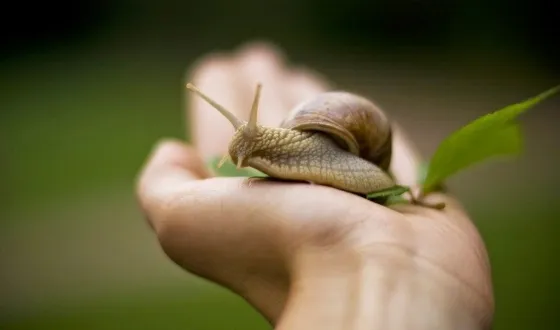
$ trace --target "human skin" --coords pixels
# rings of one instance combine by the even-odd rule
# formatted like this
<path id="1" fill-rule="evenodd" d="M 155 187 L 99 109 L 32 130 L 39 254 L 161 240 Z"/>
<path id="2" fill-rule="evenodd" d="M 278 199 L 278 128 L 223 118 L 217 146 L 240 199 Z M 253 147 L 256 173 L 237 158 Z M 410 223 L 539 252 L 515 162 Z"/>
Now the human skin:
<path id="1" fill-rule="evenodd" d="M 277 329 L 368 330 L 433 330 L 490 329 L 495 311 L 490 267 L 485 246 L 476 228 L 459 202 L 447 193 L 435 192 L 425 198 L 430 203 L 444 202 L 447 206 L 443 211 L 407 204 L 385 207 L 348 193 L 324 186 L 272 181 L 254 181 L 248 186 L 246 178 L 218 178 L 204 166 L 207 158 L 224 154 L 234 131 L 230 123 L 200 98 L 190 96 L 187 111 L 193 145 L 175 140 L 164 140 L 157 144 L 139 176 L 137 190 L 140 204 L 163 249 L 168 257 L 187 271 L 224 286 L 244 298 Z M 242 119 L 247 119 L 257 80 L 263 83 L 258 122 L 264 125 L 277 126 L 294 105 L 319 93 L 333 89 L 331 83 L 308 69 L 291 67 L 280 51 L 269 44 L 251 43 L 231 53 L 209 54 L 196 62 L 187 79 Z M 395 125 L 394 148 L 391 170 L 399 184 L 415 186 L 420 157 L 399 127 Z"/>

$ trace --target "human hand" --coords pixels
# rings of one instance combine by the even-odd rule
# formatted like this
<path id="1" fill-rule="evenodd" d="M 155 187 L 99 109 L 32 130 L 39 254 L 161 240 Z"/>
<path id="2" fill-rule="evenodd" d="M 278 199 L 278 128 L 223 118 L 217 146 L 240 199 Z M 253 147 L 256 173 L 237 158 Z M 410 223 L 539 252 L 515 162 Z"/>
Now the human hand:
<path id="1" fill-rule="evenodd" d="M 246 185 L 247 178 L 217 178 L 205 168 L 204 159 L 224 154 L 234 131 L 230 123 L 200 98 L 190 96 L 188 112 L 194 147 L 170 139 L 157 145 L 139 178 L 138 193 L 142 207 L 164 250 L 171 259 L 186 270 L 224 286 L 242 296 L 279 329 L 490 329 L 494 310 L 494 305 L 489 263 L 485 248 L 478 232 L 458 202 L 446 194 L 434 193 L 426 197 L 429 203 L 445 202 L 446 208 L 442 211 L 411 205 L 382 206 L 348 193 L 324 186 L 266 181 Z M 329 82 L 306 69 L 289 67 L 279 51 L 268 45 L 251 44 L 232 54 L 211 54 L 197 63 L 189 80 L 241 118 L 247 118 L 257 80 L 263 83 L 260 105 L 259 124 L 277 126 L 294 105 L 316 94 L 332 89 Z M 391 170 L 399 184 L 414 186 L 420 159 L 400 129 L 396 126 Z"/>

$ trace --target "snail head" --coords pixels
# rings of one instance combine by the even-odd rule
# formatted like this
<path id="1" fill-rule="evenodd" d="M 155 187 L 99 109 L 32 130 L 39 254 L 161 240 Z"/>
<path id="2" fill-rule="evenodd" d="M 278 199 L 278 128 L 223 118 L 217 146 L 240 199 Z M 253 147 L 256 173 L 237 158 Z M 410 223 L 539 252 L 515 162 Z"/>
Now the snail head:
<path id="1" fill-rule="evenodd" d="M 257 83 L 256 90 L 250 112 L 249 120 L 245 121 L 241 119 L 201 91 L 192 83 L 187 83 L 186 88 L 200 97 L 217 110 L 230 122 L 236 131 L 230 144 L 229 155 L 236 164 L 238 169 L 247 166 L 246 161 L 253 151 L 256 139 L 259 134 L 260 129 L 257 123 L 257 118 L 259 102 L 262 87 L 262 83 Z M 227 159 L 228 155 L 225 155 L 218 166 L 222 166 Z"/>

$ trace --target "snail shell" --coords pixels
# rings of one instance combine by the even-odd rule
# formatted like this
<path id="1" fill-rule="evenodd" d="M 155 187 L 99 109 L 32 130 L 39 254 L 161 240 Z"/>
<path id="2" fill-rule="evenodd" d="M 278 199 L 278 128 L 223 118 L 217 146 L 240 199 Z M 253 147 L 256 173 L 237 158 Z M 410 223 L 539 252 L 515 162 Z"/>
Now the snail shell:
<path id="1" fill-rule="evenodd" d="M 375 164 L 386 172 L 389 168 L 392 154 L 392 130 L 389 120 L 382 110 L 368 99 L 352 93 L 337 91 L 323 93 L 309 100 L 304 101 L 293 109 L 281 124 L 282 128 L 294 129 L 302 131 L 313 130 L 324 132 L 332 138 L 342 148 L 358 156 Z"/>

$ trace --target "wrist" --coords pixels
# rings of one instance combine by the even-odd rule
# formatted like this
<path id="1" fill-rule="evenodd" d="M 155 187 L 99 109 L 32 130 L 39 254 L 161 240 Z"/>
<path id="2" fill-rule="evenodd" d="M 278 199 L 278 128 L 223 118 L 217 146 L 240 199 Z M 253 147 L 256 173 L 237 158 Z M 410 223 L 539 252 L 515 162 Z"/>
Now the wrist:
<path id="1" fill-rule="evenodd" d="M 398 247 L 384 247 L 366 254 L 347 249 L 335 250 L 309 250 L 301 253 L 294 264 L 292 286 L 286 307 L 276 329 L 282 329 L 367 330 L 390 330 L 413 329 L 421 330 L 456 329 L 474 330 L 485 329 L 489 323 L 479 316 L 488 314 L 477 310 L 466 286 L 446 273 L 426 263 L 419 262 L 409 253 Z"/>

